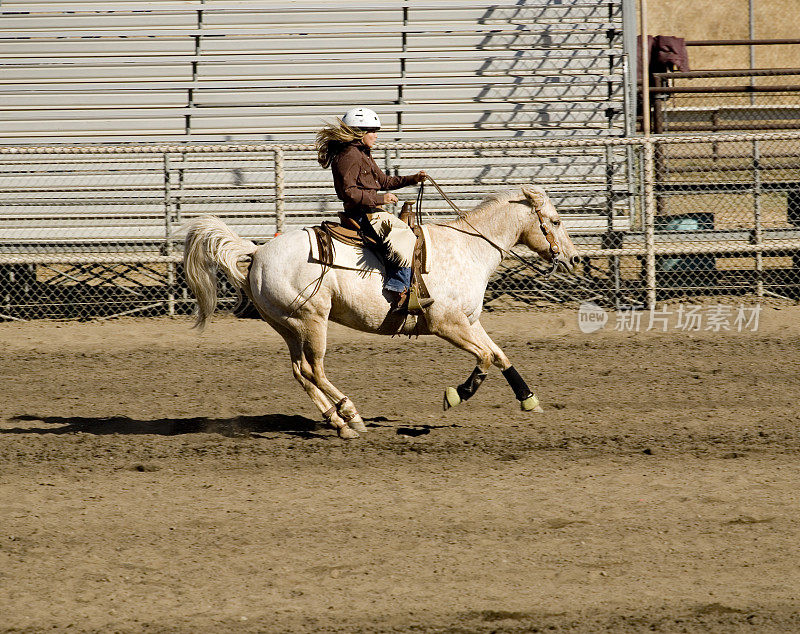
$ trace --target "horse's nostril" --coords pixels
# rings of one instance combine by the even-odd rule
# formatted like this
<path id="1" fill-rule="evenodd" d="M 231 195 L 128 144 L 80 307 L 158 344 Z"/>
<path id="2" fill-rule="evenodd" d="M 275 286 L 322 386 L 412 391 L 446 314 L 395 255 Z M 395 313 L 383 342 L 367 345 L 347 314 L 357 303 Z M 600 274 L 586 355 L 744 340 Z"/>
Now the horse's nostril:
<path id="1" fill-rule="evenodd" d="M 575 255 L 570 258 L 570 263 L 574 266 L 576 266 L 580 261 L 580 257 L 576 255 Z"/>

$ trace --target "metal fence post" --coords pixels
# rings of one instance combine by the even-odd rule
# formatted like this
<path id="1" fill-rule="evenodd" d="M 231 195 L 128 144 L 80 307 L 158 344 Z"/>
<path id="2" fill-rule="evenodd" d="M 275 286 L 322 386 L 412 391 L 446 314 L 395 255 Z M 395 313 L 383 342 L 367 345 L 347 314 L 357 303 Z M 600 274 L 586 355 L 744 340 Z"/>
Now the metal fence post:
<path id="1" fill-rule="evenodd" d="M 759 141 L 753 141 L 753 186 L 754 208 L 754 234 L 753 239 L 754 243 L 760 247 L 763 243 L 762 193 L 761 170 L 761 157 Z M 756 295 L 761 299 L 764 295 L 764 270 L 763 253 L 760 249 L 755 255 L 756 285 Z"/>
<path id="2" fill-rule="evenodd" d="M 654 157 L 655 153 L 655 142 L 649 137 L 643 138 L 644 166 L 643 174 L 645 195 L 644 208 L 645 247 L 646 253 L 645 260 L 647 304 L 648 309 L 655 309 L 656 303 L 656 278 L 655 255 L 655 212 L 656 204 L 654 191 L 655 165 Z"/>
<path id="3" fill-rule="evenodd" d="M 618 236 L 615 230 L 614 221 L 615 206 L 614 185 L 614 148 L 607 144 L 604 149 L 605 159 L 606 189 L 605 209 L 607 216 L 606 241 L 604 245 L 607 248 L 619 248 Z M 621 281 L 620 256 L 611 256 L 609 259 L 609 269 L 614 285 L 614 301 L 618 305 L 621 289 Z"/>
<path id="4" fill-rule="evenodd" d="M 172 242 L 171 184 L 170 180 L 171 174 L 171 162 L 168 153 L 163 153 L 163 160 L 164 182 L 164 198 L 165 232 L 164 255 L 171 255 L 173 251 Z M 167 299 L 168 315 L 175 316 L 175 267 L 173 263 L 169 262 L 166 266 L 167 271 Z"/>
<path id="5" fill-rule="evenodd" d="M 284 189 L 284 159 L 283 148 L 279 146 L 273 147 L 274 155 L 275 181 L 275 191 L 276 235 L 284 232 L 285 224 Z"/>

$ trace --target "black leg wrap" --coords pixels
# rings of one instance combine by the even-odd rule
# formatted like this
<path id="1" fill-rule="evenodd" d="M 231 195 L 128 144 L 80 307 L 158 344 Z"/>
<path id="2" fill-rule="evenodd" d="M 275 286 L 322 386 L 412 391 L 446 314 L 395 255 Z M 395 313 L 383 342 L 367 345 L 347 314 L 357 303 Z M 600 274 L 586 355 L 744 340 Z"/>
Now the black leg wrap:
<path id="1" fill-rule="evenodd" d="M 488 374 L 481 371 L 480 368 L 476 367 L 468 379 L 462 384 L 457 387 L 456 390 L 462 401 L 468 400 L 477 390 Z"/>
<path id="2" fill-rule="evenodd" d="M 507 369 L 502 371 L 502 373 L 513 390 L 517 400 L 522 401 L 533 395 L 532 392 L 515 368 L 512 366 Z"/>

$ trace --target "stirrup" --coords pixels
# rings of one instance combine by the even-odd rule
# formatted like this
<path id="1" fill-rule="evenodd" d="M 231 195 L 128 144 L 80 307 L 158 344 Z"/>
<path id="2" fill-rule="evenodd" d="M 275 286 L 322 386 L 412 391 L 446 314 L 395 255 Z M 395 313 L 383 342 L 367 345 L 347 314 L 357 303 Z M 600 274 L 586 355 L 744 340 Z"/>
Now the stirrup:
<path id="1" fill-rule="evenodd" d="M 425 309 L 434 303 L 433 299 L 428 297 L 424 298 L 420 298 L 414 289 L 406 289 L 397 299 L 397 304 L 390 307 L 390 314 L 402 314 L 404 313 L 419 314 Z"/>
<path id="2" fill-rule="evenodd" d="M 412 290 L 409 294 L 409 298 L 407 308 L 409 312 L 424 310 L 434 303 L 433 299 L 428 297 L 424 298 L 418 297 L 417 293 Z"/>

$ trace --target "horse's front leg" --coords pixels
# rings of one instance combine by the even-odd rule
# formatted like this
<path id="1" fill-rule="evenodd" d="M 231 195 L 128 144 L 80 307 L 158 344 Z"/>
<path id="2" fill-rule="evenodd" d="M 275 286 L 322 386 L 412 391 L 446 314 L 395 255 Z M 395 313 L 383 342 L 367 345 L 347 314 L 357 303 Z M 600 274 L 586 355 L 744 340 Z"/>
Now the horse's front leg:
<path id="1" fill-rule="evenodd" d="M 512 388 L 523 411 L 542 411 L 537 398 L 532 392 L 502 350 L 492 341 L 479 322 L 470 325 L 467 319 L 464 317 L 453 321 L 438 323 L 433 327 L 434 333 L 462 349 L 473 354 L 477 360 L 477 365 L 468 379 L 457 387 L 446 387 L 443 405 L 445 410 L 460 404 L 472 396 L 484 380 L 491 365 L 497 366 Z"/>
<path id="2" fill-rule="evenodd" d="M 489 362 L 484 362 L 479 356 L 478 364 L 466 381 L 455 388 L 448 386 L 445 390 L 443 405 L 444 410 L 447 410 L 458 405 L 467 400 L 475 393 L 487 376 L 488 367 L 492 364 Z"/>
<path id="3" fill-rule="evenodd" d="M 482 339 L 484 343 L 492 352 L 492 363 L 501 370 L 501 372 L 511 387 L 523 411 L 528 411 L 543 412 L 538 399 L 512 364 L 502 350 L 488 335 L 480 322 L 475 322 L 470 328 Z"/>
<path id="4" fill-rule="evenodd" d="M 430 325 L 431 332 L 460 348 L 470 353 L 476 357 L 477 365 L 467 380 L 457 387 L 448 386 L 445 390 L 443 402 L 443 408 L 447 410 L 458 405 L 467 400 L 475 393 L 486 377 L 493 360 L 492 350 L 486 345 L 480 332 L 474 330 L 464 315 L 460 315 L 455 319 L 434 319 Z"/>

